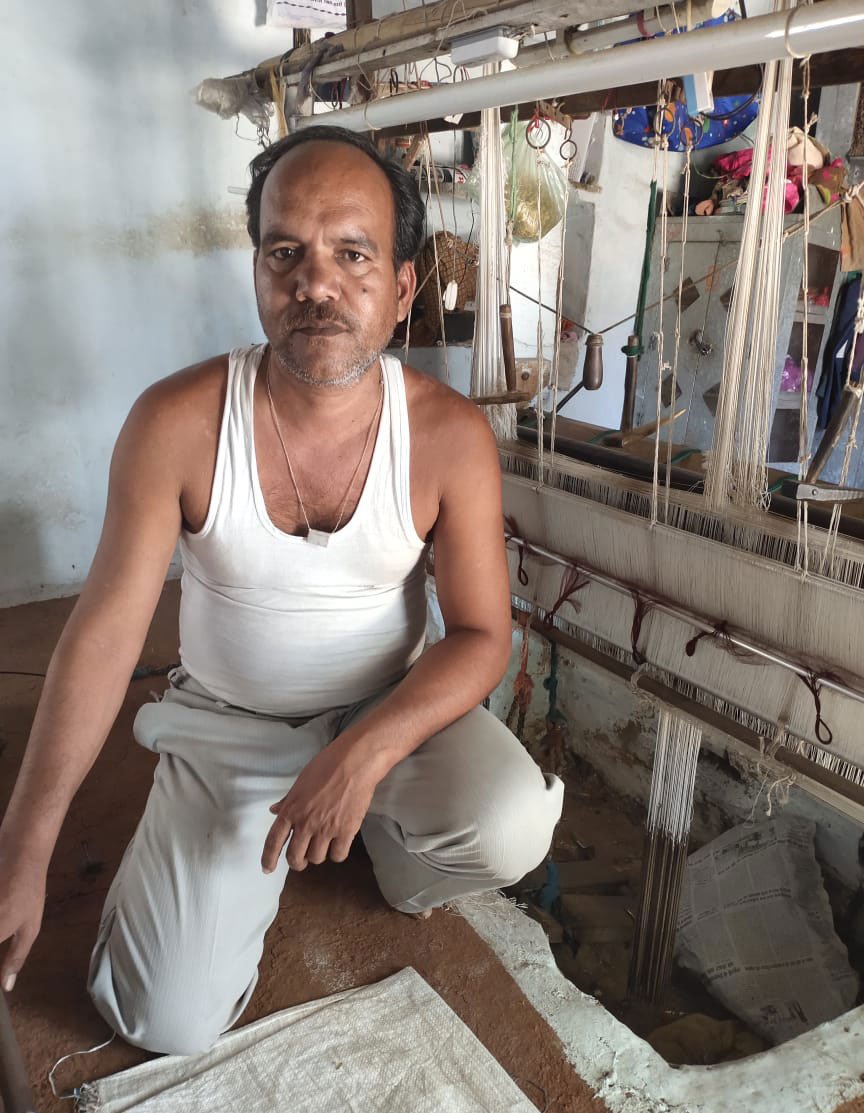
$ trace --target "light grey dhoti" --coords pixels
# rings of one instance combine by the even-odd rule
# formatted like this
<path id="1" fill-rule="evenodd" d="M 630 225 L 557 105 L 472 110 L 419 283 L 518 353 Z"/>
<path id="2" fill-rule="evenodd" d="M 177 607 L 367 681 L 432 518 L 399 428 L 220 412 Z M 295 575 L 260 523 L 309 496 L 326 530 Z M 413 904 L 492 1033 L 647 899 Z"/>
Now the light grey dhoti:
<path id="1" fill-rule="evenodd" d="M 264 875 L 259 861 L 273 816 L 268 809 L 288 791 L 305 765 L 375 700 L 323 714 L 300 725 L 226 706 L 179 670 L 163 700 L 141 708 L 133 727 L 137 742 L 161 755 L 145 811 L 109 891 L 91 964 L 88 988 L 99 1012 L 130 1043 L 155 1051 L 187 1054 L 204 1050 L 240 1016 L 254 989 L 265 933 L 274 918 L 288 870 L 283 854 L 275 873 Z M 563 786 L 557 778 L 544 776 L 515 737 L 490 713 L 478 707 L 420 746 L 379 783 L 361 832 L 385 900 L 401 911 L 422 911 L 459 896 L 511 884 L 543 860 L 562 809 Z"/>

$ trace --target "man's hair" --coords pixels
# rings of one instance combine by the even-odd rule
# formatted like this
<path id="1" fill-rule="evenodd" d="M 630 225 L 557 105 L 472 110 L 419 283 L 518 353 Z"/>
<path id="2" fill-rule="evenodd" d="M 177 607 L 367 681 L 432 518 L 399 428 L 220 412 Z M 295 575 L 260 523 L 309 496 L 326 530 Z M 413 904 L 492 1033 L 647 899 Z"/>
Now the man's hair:
<path id="1" fill-rule="evenodd" d="M 260 248 L 260 221 L 261 199 L 264 184 L 270 172 L 281 157 L 303 143 L 317 141 L 340 143 L 355 147 L 369 157 L 387 176 L 393 197 L 395 214 L 394 243 L 394 261 L 397 267 L 403 262 L 413 260 L 419 251 L 425 216 L 425 210 L 416 182 L 402 167 L 381 155 L 375 145 L 363 135 L 338 127 L 323 125 L 315 125 L 295 132 L 277 141 L 257 155 L 250 164 L 251 184 L 246 197 L 247 228 L 255 249 Z"/>

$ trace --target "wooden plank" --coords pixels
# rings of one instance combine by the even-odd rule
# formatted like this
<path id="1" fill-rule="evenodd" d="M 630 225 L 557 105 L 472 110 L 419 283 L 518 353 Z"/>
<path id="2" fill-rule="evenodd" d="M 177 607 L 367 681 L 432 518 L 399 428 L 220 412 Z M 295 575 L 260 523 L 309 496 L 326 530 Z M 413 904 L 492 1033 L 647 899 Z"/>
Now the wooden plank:
<path id="1" fill-rule="evenodd" d="M 574 893 L 586 895 L 614 895 L 638 885 L 640 873 L 638 864 L 619 868 L 600 857 L 587 861 L 555 862 L 560 893 Z"/>
<path id="2" fill-rule="evenodd" d="M 346 23 L 348 29 L 352 29 L 362 24 L 367 23 L 373 20 L 372 4 L 371 0 L 346 0 Z"/>

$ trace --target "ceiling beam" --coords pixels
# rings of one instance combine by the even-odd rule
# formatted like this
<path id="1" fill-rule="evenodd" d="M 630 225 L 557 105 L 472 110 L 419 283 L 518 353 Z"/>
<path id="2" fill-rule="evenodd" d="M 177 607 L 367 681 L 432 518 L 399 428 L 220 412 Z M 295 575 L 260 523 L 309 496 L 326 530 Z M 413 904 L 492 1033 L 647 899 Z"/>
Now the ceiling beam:
<path id="1" fill-rule="evenodd" d="M 269 93 L 269 71 L 281 68 L 282 77 L 297 78 L 309 65 L 314 65 L 316 81 L 324 81 L 362 74 L 368 70 L 393 67 L 430 58 L 437 53 L 448 53 L 453 38 L 469 32 L 504 26 L 519 30 L 554 30 L 629 14 L 634 0 L 503 0 L 490 4 L 490 0 L 439 0 L 367 23 L 263 61 L 251 71 L 257 83 Z"/>
<path id="2" fill-rule="evenodd" d="M 574 118 L 584 117 L 597 111 L 651 105 L 656 102 L 657 82 L 590 92 L 568 97 L 557 103 L 560 114 Z M 859 81 L 864 70 L 864 48 L 853 48 L 812 56 L 811 61 L 811 86 L 815 88 L 849 84 Z M 759 66 L 746 66 L 714 73 L 714 96 L 749 95 L 758 91 L 761 81 L 761 71 Z M 376 138 L 391 138 L 427 131 L 432 132 L 453 131 L 454 124 L 438 117 L 421 123 L 400 126 L 376 131 Z M 533 103 L 500 108 L 502 119 L 508 118 L 516 106 L 519 110 L 519 119 L 529 119 L 534 107 Z M 480 127 L 480 112 L 465 113 L 458 124 L 460 129 Z M 793 72 L 793 89 L 802 87 L 802 69 L 796 66 Z"/>

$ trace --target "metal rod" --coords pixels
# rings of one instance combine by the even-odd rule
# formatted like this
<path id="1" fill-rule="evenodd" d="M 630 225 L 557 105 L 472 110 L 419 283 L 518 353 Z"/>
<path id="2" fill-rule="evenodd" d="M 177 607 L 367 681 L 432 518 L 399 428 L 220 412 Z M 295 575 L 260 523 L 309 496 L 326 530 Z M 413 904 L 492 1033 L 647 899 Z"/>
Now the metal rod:
<path id="1" fill-rule="evenodd" d="M 575 569 L 597 583 L 629 596 L 635 590 L 651 604 L 652 608 L 686 623 L 707 634 L 716 633 L 716 625 L 698 614 L 673 604 L 649 591 L 634 587 L 605 573 L 601 573 L 584 564 L 565 557 L 551 550 L 505 531 L 506 542 L 557 564 Z M 812 678 L 812 671 L 800 664 L 780 655 L 773 650 L 735 634 L 724 632 L 723 639 L 733 645 L 789 671 L 808 681 Z M 816 679 L 821 687 L 864 703 L 864 691 L 831 679 L 817 675 Z"/>
<path id="2" fill-rule="evenodd" d="M 715 70 L 785 58 L 789 50 L 802 55 L 864 45 L 864 7 L 859 0 L 823 0 L 815 4 L 708 28 L 491 75 L 376 100 L 359 107 L 296 119 L 299 127 L 321 122 L 358 131 L 373 130 L 513 103 L 564 97 L 605 87 L 632 85 L 676 74 Z"/>
<path id="3" fill-rule="evenodd" d="M 0 1093 L 2 1097 L 5 1113 L 35 1113 L 35 1104 L 26 1067 L 15 1035 L 5 993 L 0 990 Z"/>

